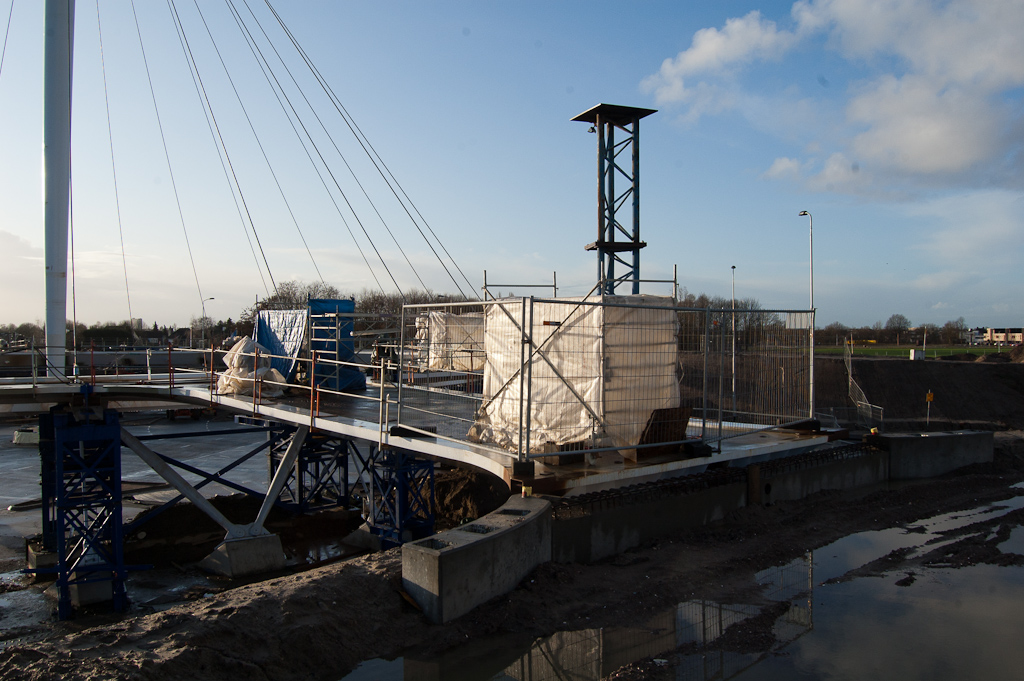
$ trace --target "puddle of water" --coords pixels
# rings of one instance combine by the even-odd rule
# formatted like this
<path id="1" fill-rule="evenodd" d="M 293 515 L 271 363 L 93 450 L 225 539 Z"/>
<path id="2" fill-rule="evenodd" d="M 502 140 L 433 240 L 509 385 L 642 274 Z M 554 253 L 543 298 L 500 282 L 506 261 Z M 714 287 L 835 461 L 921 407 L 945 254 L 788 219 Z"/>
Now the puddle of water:
<path id="1" fill-rule="evenodd" d="M 878 681 L 925 679 L 940 681 L 973 678 L 1017 678 L 1024 663 L 1024 651 L 1017 640 L 1024 623 L 1019 604 L 1024 596 L 1024 569 L 981 565 L 958 569 L 926 569 L 909 588 L 894 585 L 900 575 L 888 575 L 882 579 L 864 578 L 817 588 L 814 595 L 814 629 L 787 646 L 761 657 L 754 668 L 742 669 L 751 662 L 744 656 L 721 655 L 723 665 L 736 671 L 721 677 L 750 681 L 768 681 L 796 679 L 874 679 Z M 680 678 L 702 680 L 710 677 L 690 676 Z"/>
<path id="2" fill-rule="evenodd" d="M 881 681 L 919 679 L 950 681 L 966 678 L 1013 678 L 1024 666 L 1024 649 L 1016 641 L 1024 627 L 1024 568 L 977 565 L 959 569 L 919 568 L 908 584 L 905 570 L 829 584 L 822 583 L 902 548 L 927 551 L 960 538 L 944 539 L 941 533 L 997 517 L 1024 506 L 1024 495 L 988 506 L 932 517 L 911 527 L 853 534 L 784 565 L 759 572 L 755 577 L 767 600 L 790 604 L 770 627 L 776 641 L 768 651 L 745 654 L 715 650 L 711 644 L 732 626 L 762 612 L 757 606 L 696 601 L 682 602 L 635 628 L 612 627 L 565 631 L 530 642 L 502 636 L 476 641 L 439 656 L 420 659 L 413 651 L 395 660 L 371 660 L 363 663 L 342 681 L 488 681 L 568 679 L 598 681 L 625 665 L 650 657 L 666 658 L 677 681 L 806 679 L 811 680 L 872 678 Z M 999 549 L 1024 554 L 1024 527 L 1017 527 Z"/>
<path id="3" fill-rule="evenodd" d="M 51 618 L 53 603 L 36 586 L 0 593 L 0 650 L 26 641 L 33 637 L 37 637 Z M 7 588 L 24 585 L 25 577 L 19 571 L 0 574 L 0 582 Z"/>
<path id="4" fill-rule="evenodd" d="M 897 549 L 917 549 L 908 555 L 914 555 L 921 551 L 929 551 L 962 538 L 945 539 L 942 533 L 962 528 L 975 523 L 1003 516 L 1010 512 L 1024 507 L 1024 494 L 1007 500 L 969 510 L 943 514 L 921 521 L 908 528 L 896 527 L 883 530 L 862 532 L 845 537 L 815 551 L 814 570 L 814 580 L 819 583 L 840 577 L 849 571 L 886 555 Z"/>
<path id="5" fill-rule="evenodd" d="M 1024 555 L 1024 527 L 1019 526 L 1012 529 L 1009 538 L 998 545 L 999 550 L 1005 554 L 1011 553 Z"/>

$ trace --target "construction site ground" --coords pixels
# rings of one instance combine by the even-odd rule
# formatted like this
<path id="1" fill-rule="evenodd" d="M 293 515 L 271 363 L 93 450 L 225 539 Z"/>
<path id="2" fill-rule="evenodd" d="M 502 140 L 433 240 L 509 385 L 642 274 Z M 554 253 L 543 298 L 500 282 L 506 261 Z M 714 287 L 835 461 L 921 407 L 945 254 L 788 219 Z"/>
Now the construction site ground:
<path id="1" fill-rule="evenodd" d="M 853 375 L 873 403 L 884 408 L 888 430 L 918 430 L 956 427 L 996 430 L 996 460 L 936 479 L 884 489 L 820 493 L 805 500 L 744 508 L 720 523 L 676 534 L 596 564 L 545 564 L 536 569 L 517 589 L 446 625 L 431 625 L 401 593 L 401 549 L 330 562 L 246 584 L 210 581 L 185 562 L 170 566 L 180 583 L 193 579 L 187 600 L 168 606 L 157 599 L 124 615 L 92 611 L 66 623 L 43 619 L 21 627 L 16 595 L 37 588 L 15 574 L 18 557 L 13 542 L 5 542 L 0 618 L 5 645 L 0 654 L 0 679 L 209 679 L 236 677 L 280 680 L 339 679 L 366 659 L 396 657 L 412 650 L 425 658 L 499 633 L 532 639 L 565 630 L 641 624 L 674 603 L 695 599 L 735 602 L 751 599 L 752 575 L 857 531 L 910 525 L 923 518 L 1016 496 L 1024 476 L 1024 365 L 1013 362 L 857 360 Z M 503 495 L 487 477 L 459 472 L 439 477 L 439 501 L 450 524 L 487 512 Z M 1014 511 L 990 522 L 992 533 L 971 534 L 944 547 L 943 561 L 955 567 L 983 563 L 1024 564 L 1024 556 L 999 552 L 995 538 L 1024 523 L 1024 511 Z M 823 357 L 817 364 L 819 406 L 846 408 L 846 373 L 842 362 Z M 673 678 L 671 654 L 667 659 L 643 659 L 611 672 L 613 679 Z M 753 618 L 719 643 L 745 650 L 771 645 L 772 631 Z M 857 567 L 856 575 L 912 568 L 913 559 L 898 556 Z M 936 396 L 928 416 L 924 396 L 930 390 Z M 159 569 L 148 578 L 159 583 Z"/>

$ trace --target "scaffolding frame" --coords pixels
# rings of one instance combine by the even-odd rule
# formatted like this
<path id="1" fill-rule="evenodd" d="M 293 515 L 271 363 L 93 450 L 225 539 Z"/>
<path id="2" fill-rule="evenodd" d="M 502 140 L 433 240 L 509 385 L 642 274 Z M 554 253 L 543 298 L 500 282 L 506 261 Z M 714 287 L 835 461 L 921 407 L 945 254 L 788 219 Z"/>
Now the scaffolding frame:
<path id="1" fill-rule="evenodd" d="M 122 505 L 119 414 L 113 410 L 104 410 L 99 418 L 86 407 L 75 414 L 54 409 L 40 416 L 40 436 L 43 548 L 56 554 L 56 566 L 35 571 L 56 573 L 58 619 L 64 620 L 73 616 L 75 596 L 83 602 L 110 600 L 115 611 L 124 611 L 129 605 L 124 583 L 127 569 L 124 560 L 124 529 L 122 525 Z M 109 582 L 110 598 L 94 598 L 97 592 L 104 593 Z"/>

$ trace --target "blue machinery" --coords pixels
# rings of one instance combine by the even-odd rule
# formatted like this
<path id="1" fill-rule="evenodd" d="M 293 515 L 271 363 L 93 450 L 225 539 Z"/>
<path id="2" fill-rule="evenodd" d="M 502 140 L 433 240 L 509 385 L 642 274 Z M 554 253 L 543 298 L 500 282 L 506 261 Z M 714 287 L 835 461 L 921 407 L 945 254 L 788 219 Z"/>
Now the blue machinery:
<path id="1" fill-rule="evenodd" d="M 34 571 L 55 574 L 58 593 L 58 618 L 66 619 L 74 614 L 74 603 L 111 601 L 115 610 L 126 610 L 128 603 L 125 586 L 126 571 L 133 568 L 124 563 L 125 536 L 181 500 L 183 494 L 144 514 L 125 527 L 122 523 L 121 455 L 121 428 L 117 411 L 107 409 L 101 412 L 87 408 L 70 411 L 54 411 L 40 416 L 40 437 L 43 549 L 56 557 L 55 566 Z M 409 451 L 312 432 L 305 439 L 275 505 L 300 513 L 350 506 L 349 455 L 364 486 L 364 510 L 368 526 L 386 548 L 434 533 L 434 462 L 417 458 Z M 272 480 L 297 429 L 272 423 L 250 428 L 143 436 L 136 439 L 147 440 L 247 433 L 266 430 L 268 439 L 212 474 L 164 455 L 157 455 L 167 464 L 200 477 L 196 490 L 214 481 L 244 494 L 260 497 L 265 495 L 226 479 L 228 472 L 267 449 Z"/>
<path id="2" fill-rule="evenodd" d="M 647 245 L 640 238 L 640 200 L 639 121 L 657 110 L 606 104 L 600 104 L 576 116 L 571 120 L 591 123 L 590 131 L 598 133 L 598 239 L 584 247 L 589 251 L 598 251 L 598 292 L 613 296 L 619 283 L 631 282 L 631 294 L 640 294 L 640 250 Z M 621 213 L 628 213 L 631 229 L 627 229 L 620 220 Z M 627 135 L 616 143 L 615 129 L 623 130 Z M 625 180 L 625 189 L 616 187 L 616 177 Z M 620 164 L 620 156 L 625 157 L 629 162 Z"/>

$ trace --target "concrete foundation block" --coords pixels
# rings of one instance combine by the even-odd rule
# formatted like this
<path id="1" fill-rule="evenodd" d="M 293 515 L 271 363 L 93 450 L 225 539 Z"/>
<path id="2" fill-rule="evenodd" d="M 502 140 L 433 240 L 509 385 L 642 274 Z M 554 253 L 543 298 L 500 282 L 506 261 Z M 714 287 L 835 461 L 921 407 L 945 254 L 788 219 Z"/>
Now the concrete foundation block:
<path id="1" fill-rule="evenodd" d="M 200 562 L 200 567 L 210 572 L 231 577 L 236 577 L 267 572 L 283 568 L 286 564 L 282 545 L 279 537 L 273 534 L 226 540 L 216 547 L 213 552 Z"/>
<path id="2" fill-rule="evenodd" d="M 890 480 L 901 480 L 935 477 L 971 464 L 992 462 L 994 454 L 994 439 L 992 431 L 948 431 L 946 432 L 893 434 L 877 435 L 877 444 L 889 452 Z"/>
<path id="3" fill-rule="evenodd" d="M 57 552 L 48 551 L 43 548 L 41 543 L 29 540 L 31 541 L 26 541 L 26 568 L 34 570 L 54 569 L 54 572 L 47 572 L 35 573 L 33 581 L 37 582 L 52 581 L 57 577 L 55 572 L 58 562 Z"/>
<path id="4" fill-rule="evenodd" d="M 499 509 L 473 522 L 402 547 L 402 572 L 404 588 L 432 622 L 441 623 L 453 620 L 492 598 L 509 592 L 536 567 L 551 559 L 551 503 L 538 497 L 512 497 Z"/>
<path id="5" fill-rule="evenodd" d="M 81 583 L 73 583 L 69 585 L 68 589 L 72 605 L 77 608 L 86 605 L 113 601 L 113 590 L 112 577 L 110 573 L 99 574 L 91 573 L 86 578 L 100 580 Z M 71 578 L 79 578 L 77 574 L 73 573 Z"/>

